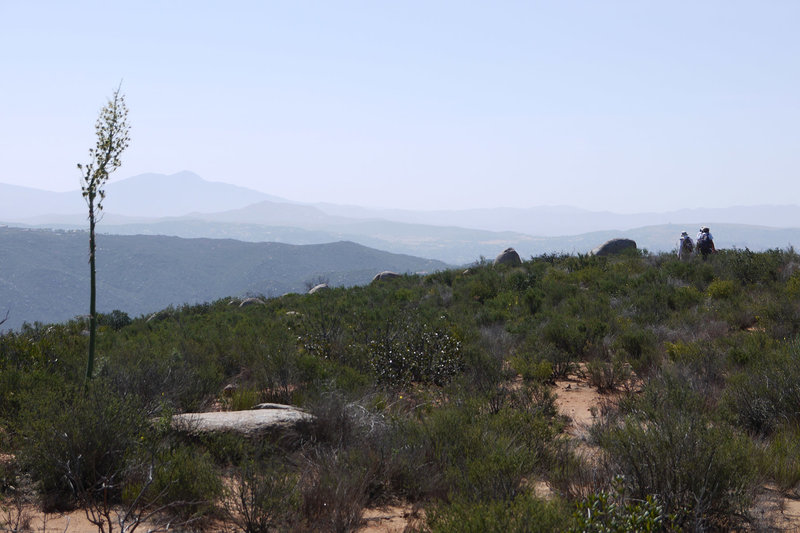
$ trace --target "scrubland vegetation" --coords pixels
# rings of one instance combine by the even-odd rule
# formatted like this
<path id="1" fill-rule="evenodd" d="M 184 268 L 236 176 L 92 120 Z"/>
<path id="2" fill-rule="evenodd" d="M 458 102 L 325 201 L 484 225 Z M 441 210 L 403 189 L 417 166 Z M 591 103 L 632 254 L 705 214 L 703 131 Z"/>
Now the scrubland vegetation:
<path id="1" fill-rule="evenodd" d="M 348 531 L 358 528 L 364 508 L 395 502 L 419 510 L 410 527 L 425 531 L 626 531 L 763 529 L 756 498 L 766 484 L 797 496 L 800 480 L 800 259 L 794 250 L 723 251 L 707 260 L 679 261 L 671 255 L 632 254 L 616 257 L 540 256 L 511 269 L 482 262 L 468 268 L 304 295 L 292 294 L 242 308 L 225 301 L 165 310 L 149 320 L 116 312 L 100 317 L 94 380 L 85 389 L 86 323 L 28 326 L 0 337 L 0 466 L 4 527 L 14 529 L 14 502 L 33 497 L 47 510 L 83 508 L 106 531 L 131 530 L 144 520 L 234 531 Z M 227 435 L 188 437 L 174 432 L 169 422 L 172 413 L 249 407 L 258 402 L 291 403 L 312 412 L 314 420 L 292 431 L 251 439 Z M 577 371 L 607 396 L 584 443 L 564 432 L 568 421 L 558 414 L 551 383 Z M 546 497 L 534 489 L 544 481 L 552 489 Z M 221 393 L 229 383 L 237 385 L 231 397 Z"/>

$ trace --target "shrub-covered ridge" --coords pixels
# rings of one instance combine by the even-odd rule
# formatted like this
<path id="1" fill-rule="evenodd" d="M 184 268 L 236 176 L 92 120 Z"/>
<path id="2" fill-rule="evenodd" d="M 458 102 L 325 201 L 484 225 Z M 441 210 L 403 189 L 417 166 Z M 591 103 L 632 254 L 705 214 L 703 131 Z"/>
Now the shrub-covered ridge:
<path id="1" fill-rule="evenodd" d="M 213 523 L 244 531 L 356 529 L 364 507 L 399 501 L 423 510 L 417 527 L 433 531 L 497 531 L 630 530 L 645 523 L 650 530 L 705 530 L 758 527 L 754 506 L 760 487 L 768 482 L 794 494 L 800 475 L 792 443 L 800 425 L 800 364 L 800 260 L 793 250 L 727 250 L 704 261 L 679 261 L 671 255 L 629 254 L 617 257 L 541 256 L 512 267 L 476 263 L 469 268 L 387 280 L 367 286 L 264 299 L 265 304 L 239 308 L 226 300 L 165 310 L 147 320 L 116 311 L 100 318 L 95 382 L 86 390 L 83 381 L 87 342 L 82 321 L 29 325 L 0 337 L 0 451 L 16 458 L 3 474 L 2 498 L 10 499 L 22 479 L 29 479 L 47 508 L 92 508 L 99 524 L 121 515 L 127 524 L 164 519 L 196 526 Z M 289 433 L 249 441 L 226 435 L 187 437 L 173 432 L 167 420 L 172 413 L 244 407 L 261 402 L 292 403 L 315 415 L 314 421 Z M 613 392 L 591 431 L 592 454 L 579 452 L 555 406 L 551 383 L 580 371 L 602 392 Z M 552 489 L 546 499 L 533 488 L 543 481 Z"/>

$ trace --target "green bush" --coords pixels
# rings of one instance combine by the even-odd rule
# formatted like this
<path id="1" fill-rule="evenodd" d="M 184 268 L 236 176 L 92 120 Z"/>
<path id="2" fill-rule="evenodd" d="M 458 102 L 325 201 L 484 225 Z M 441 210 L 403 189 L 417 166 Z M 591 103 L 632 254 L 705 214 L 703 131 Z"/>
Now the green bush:
<path id="1" fill-rule="evenodd" d="M 716 280 L 709 284 L 706 292 L 709 297 L 713 299 L 728 299 L 733 297 L 737 291 L 736 283 L 730 280 Z"/>
<path id="2" fill-rule="evenodd" d="M 663 508 L 655 497 L 648 495 L 643 501 L 631 501 L 624 497 L 624 480 L 618 476 L 614 481 L 612 491 L 599 491 L 578 503 L 578 507 L 573 516 L 574 523 L 569 531 L 576 533 L 632 533 L 666 531 L 674 531 L 678 529 L 674 523 L 675 517 L 666 515 Z"/>
<path id="3" fill-rule="evenodd" d="M 233 411 L 250 410 L 259 403 L 261 398 L 259 391 L 251 389 L 235 389 L 232 393 L 228 401 L 228 410 Z"/>
<path id="4" fill-rule="evenodd" d="M 470 501 L 458 500 L 439 504 L 430 509 L 426 509 L 426 524 L 429 531 L 433 533 L 539 533 L 564 531 L 566 525 L 565 516 L 567 512 L 566 506 L 559 500 L 548 502 L 538 498 L 526 490 L 511 500 L 487 501 Z"/>
<path id="5" fill-rule="evenodd" d="M 724 250 L 720 255 L 720 266 L 726 274 L 745 284 L 752 284 L 776 281 L 786 260 L 785 254 L 780 250 L 774 249 L 759 253 L 744 249 Z"/>
<path id="6" fill-rule="evenodd" d="M 728 357 L 731 362 L 738 366 L 752 366 L 758 367 L 762 360 L 769 356 L 779 348 L 779 343 L 762 331 L 742 331 L 734 334 L 724 340 L 724 344 L 728 350 Z"/>
<path id="7" fill-rule="evenodd" d="M 604 361 L 596 359 L 588 362 L 585 371 L 587 378 L 589 384 L 597 388 L 599 392 L 608 392 L 616 390 L 626 385 L 629 381 L 632 375 L 629 364 L 619 357 L 613 357 L 611 361 Z"/>
<path id="8" fill-rule="evenodd" d="M 372 342 L 369 347 L 370 360 L 379 382 L 395 387 L 403 387 L 411 383 L 432 383 L 440 386 L 448 383 L 462 368 L 461 344 L 454 335 L 441 328 L 434 328 L 424 325 L 410 325 L 396 337 Z"/>
<path id="9" fill-rule="evenodd" d="M 119 330 L 131 324 L 132 320 L 128 315 L 128 314 L 120 310 L 114 310 L 108 314 L 99 313 L 97 319 L 98 326 L 108 326 L 115 330 Z"/>
<path id="10" fill-rule="evenodd" d="M 275 457 L 257 459 L 248 458 L 235 468 L 223 504 L 228 522 L 232 523 L 244 533 L 266 533 L 291 529 L 292 524 L 297 521 L 301 502 L 298 486 L 298 475 Z"/>
<path id="11" fill-rule="evenodd" d="M 302 336 L 304 348 L 311 353 L 318 355 L 324 358 L 336 358 L 342 355 L 343 349 L 343 337 L 344 331 L 343 312 L 336 294 L 329 291 L 324 291 L 307 296 L 307 304 L 302 315 Z"/>
<path id="12" fill-rule="evenodd" d="M 647 357 L 655 351 L 657 344 L 656 336 L 650 330 L 637 327 L 631 327 L 626 329 L 615 338 L 613 344 L 616 349 L 623 350 L 630 359 L 637 360 Z"/>
<path id="13" fill-rule="evenodd" d="M 789 278 L 786 283 L 785 290 L 789 297 L 794 298 L 800 297 L 800 270 L 793 273 Z"/>
<path id="14" fill-rule="evenodd" d="M 139 443 L 152 431 L 141 407 L 134 399 L 119 396 L 101 382 L 93 382 L 85 394 L 80 389 L 54 390 L 45 395 L 27 398 L 22 416 L 25 423 L 21 430 L 20 461 L 35 483 L 47 509 L 66 509 L 78 502 L 84 503 L 98 500 L 119 501 L 126 477 L 132 468 L 128 460 L 136 451 Z"/>
<path id="15" fill-rule="evenodd" d="M 746 430 L 763 435 L 768 435 L 785 424 L 800 424 L 800 363 L 800 344 L 794 342 L 790 350 L 766 354 L 756 363 L 751 364 L 747 369 L 730 377 L 724 396 L 725 404 L 738 424 Z"/>
<path id="16" fill-rule="evenodd" d="M 678 311 L 688 310 L 696 306 L 702 302 L 703 294 L 693 286 L 686 286 L 684 287 L 677 287 L 670 295 L 668 303 L 671 308 Z"/>
<path id="17" fill-rule="evenodd" d="M 433 468 L 444 473 L 443 480 L 452 496 L 472 501 L 505 500 L 513 499 L 520 490 L 523 479 L 543 470 L 546 463 L 552 456 L 551 442 L 558 430 L 534 403 L 527 408 L 511 405 L 502 406 L 495 414 L 483 412 L 477 401 L 458 408 L 441 408 L 433 412 L 425 422 L 426 436 L 432 447 Z"/>
<path id="18" fill-rule="evenodd" d="M 752 446 L 747 439 L 737 434 L 724 424 L 707 416 L 703 398 L 693 391 L 678 376 L 666 375 L 660 379 L 651 382 L 642 398 L 634 402 L 617 418 L 613 417 L 594 429 L 597 441 L 608 454 L 611 470 L 623 476 L 626 492 L 633 498 L 643 501 L 650 495 L 657 494 L 665 513 L 675 514 L 678 524 L 692 529 L 729 528 L 748 508 L 755 475 Z"/>
<path id="19" fill-rule="evenodd" d="M 220 474 L 216 469 L 210 455 L 206 452 L 189 445 L 178 445 L 159 450 L 152 484 L 147 488 L 145 496 L 155 505 L 169 508 L 171 512 L 185 520 L 198 517 L 211 512 L 214 504 L 223 491 Z M 130 491 L 132 495 L 136 491 Z"/>
<path id="20" fill-rule="evenodd" d="M 759 457 L 759 470 L 766 475 L 768 479 L 773 480 L 781 490 L 791 492 L 796 496 L 800 494 L 800 428 L 795 425 L 787 425 L 775 431 L 763 450 Z"/>
<path id="21" fill-rule="evenodd" d="M 515 315 L 519 314 L 519 309 L 520 299 L 518 293 L 510 291 L 503 291 L 484 303 L 484 306 L 487 313 L 487 323 L 506 322 L 512 320 Z"/>
<path id="22" fill-rule="evenodd" d="M 317 449 L 304 471 L 304 478 L 301 483 L 302 507 L 303 516 L 313 531 L 353 531 L 360 524 L 364 507 L 369 499 L 369 488 L 378 474 L 376 461 L 370 457 L 369 449 L 345 449 L 347 450 L 327 449 Z"/>
<path id="23" fill-rule="evenodd" d="M 484 271 L 479 274 L 479 277 L 474 277 L 467 282 L 469 296 L 475 301 L 481 304 L 493 298 L 497 295 L 499 288 L 499 284 L 497 279 Z"/>
<path id="24" fill-rule="evenodd" d="M 554 376 L 554 369 L 552 363 L 545 360 L 541 361 L 537 361 L 530 357 L 520 355 L 511 358 L 509 362 L 511 368 L 525 380 L 530 381 L 542 382 L 551 381 Z"/>
<path id="25" fill-rule="evenodd" d="M 558 315 L 551 318 L 542 328 L 541 334 L 543 340 L 553 345 L 560 351 L 572 357 L 580 357 L 584 352 L 587 341 L 586 331 L 580 320 L 564 316 Z"/>
<path id="26" fill-rule="evenodd" d="M 545 343 L 535 345 L 533 361 L 539 366 L 538 370 L 542 370 L 545 366 L 549 365 L 552 370 L 551 380 L 565 379 L 577 369 L 578 354 L 556 348 L 553 344 Z M 533 343 L 538 342 L 533 339 Z M 532 343 L 529 340 L 527 344 Z"/>

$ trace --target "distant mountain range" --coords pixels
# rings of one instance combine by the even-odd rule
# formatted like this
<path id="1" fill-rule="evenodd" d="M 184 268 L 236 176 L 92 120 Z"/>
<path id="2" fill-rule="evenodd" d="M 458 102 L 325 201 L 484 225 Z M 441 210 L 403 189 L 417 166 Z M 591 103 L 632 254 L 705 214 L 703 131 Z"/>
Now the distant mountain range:
<path id="1" fill-rule="evenodd" d="M 389 270 L 401 273 L 432 272 L 448 266 L 441 262 L 375 250 L 350 242 L 300 246 L 276 243 L 249 243 L 227 239 L 187 239 L 163 236 L 98 235 L 98 310 L 106 313 L 118 308 L 134 316 L 159 310 L 171 305 L 193 304 L 231 296 L 254 294 L 274 296 L 292 292 L 306 292 L 306 284 L 322 278 L 329 280 L 330 286 L 349 286 L 369 283 L 378 272 Z M 9 318 L 2 328 L 16 328 L 26 321 L 62 321 L 88 312 L 89 276 L 87 260 L 88 234 L 82 231 L 53 231 L 0 227 L 0 319 L 10 310 Z"/>
<path id="2" fill-rule="evenodd" d="M 380 218 L 393 221 L 418 224 L 459 226 L 465 228 L 477 228 L 489 231 L 511 231 L 537 236 L 557 236 L 574 235 L 603 230 L 627 230 L 647 226 L 690 223 L 694 226 L 723 224 L 752 225 L 777 228 L 800 227 L 800 205 L 786 205 L 739 206 L 724 208 L 682 209 L 661 213 L 649 212 L 622 214 L 603 211 L 591 211 L 565 206 L 543 206 L 527 208 L 496 208 L 442 211 L 379 210 L 318 203 L 319 208 L 328 214 L 358 218 Z"/>
<path id="3" fill-rule="evenodd" d="M 261 201 L 286 201 L 277 197 L 249 189 L 223 183 L 207 181 L 193 173 L 185 171 L 176 174 L 166 175 L 149 173 L 110 183 L 106 187 L 107 196 L 104 202 L 106 212 L 127 217 L 148 218 L 183 215 L 195 212 L 206 213 L 235 209 Z M 0 221 L 16 221 L 50 217 L 57 215 L 86 215 L 86 206 L 79 190 L 67 192 L 52 192 L 0 183 Z"/>
<path id="4" fill-rule="evenodd" d="M 503 208 L 439 211 L 390 210 L 328 204 L 301 204 L 244 188 L 204 180 L 190 171 L 171 175 L 145 174 L 108 184 L 103 219 L 98 227 L 99 232 L 111 234 L 134 234 L 226 238 L 255 242 L 279 242 L 297 244 L 317 244 L 346 240 L 382 250 L 440 260 L 452 264 L 466 264 L 483 256 L 491 258 L 507 247 L 515 247 L 523 257 L 553 252 L 576 253 L 587 252 L 608 238 L 622 236 L 635 239 L 639 245 L 652 251 L 672 250 L 682 230 L 694 234 L 700 225 L 710 225 L 720 247 L 736 247 L 756 250 L 800 244 L 800 206 L 745 206 L 728 208 L 680 209 L 665 213 L 621 214 L 559 206 L 522 209 Z M 0 220 L 12 225 L 46 228 L 82 229 L 86 227 L 86 208 L 79 192 L 55 193 L 0 184 Z"/>

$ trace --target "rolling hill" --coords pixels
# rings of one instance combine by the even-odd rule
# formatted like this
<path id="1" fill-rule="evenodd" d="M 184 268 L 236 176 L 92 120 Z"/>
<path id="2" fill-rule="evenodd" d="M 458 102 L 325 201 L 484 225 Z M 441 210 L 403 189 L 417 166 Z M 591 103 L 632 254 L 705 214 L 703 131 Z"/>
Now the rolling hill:
<path id="1" fill-rule="evenodd" d="M 445 263 L 404 255 L 387 253 L 350 242 L 338 242 L 315 245 L 293 245 L 278 243 L 249 243 L 228 239 L 188 239 L 164 236 L 98 235 L 98 310 L 105 313 L 117 308 L 133 316 L 152 312 L 168 306 L 208 301 L 224 297 L 263 294 L 269 296 L 306 291 L 305 283 L 326 277 L 332 286 L 349 286 L 368 283 L 376 273 L 385 270 L 400 272 L 429 272 L 444 268 Z M 10 310 L 9 320 L 2 327 L 14 328 L 27 321 L 58 322 L 86 313 L 88 309 L 89 272 L 87 263 L 88 237 L 87 232 L 35 230 L 2 227 L 0 231 L 0 311 Z"/>
<path id="2" fill-rule="evenodd" d="M 693 234 L 700 225 L 710 225 L 720 247 L 759 250 L 800 244 L 800 207 L 794 205 L 774 206 L 743 206 L 720 209 L 679 209 L 671 212 L 621 214 L 559 206 L 542 206 L 525 209 L 496 208 L 441 211 L 422 211 L 368 208 L 327 204 L 304 204 L 285 200 L 256 191 L 218 182 L 209 182 L 190 172 L 182 172 L 174 175 L 144 174 L 109 184 L 104 217 L 98 228 L 99 233 L 126 235 L 168 235 L 189 238 L 226 238 L 252 242 L 278 242 L 290 244 L 318 244 L 341 241 L 352 241 L 371 248 L 439 260 L 451 264 L 468 264 L 482 256 L 491 258 L 507 247 L 514 247 L 524 257 L 550 253 L 585 253 L 611 237 L 630 237 L 641 247 L 655 252 L 672 250 L 681 231 L 686 230 Z M 86 229 L 86 212 L 79 193 L 54 193 L 0 184 L 0 221 L 24 227 L 81 230 Z"/>

